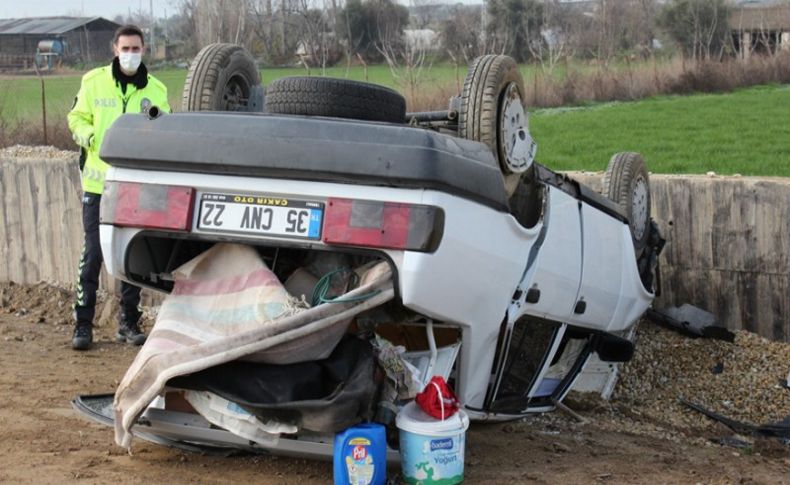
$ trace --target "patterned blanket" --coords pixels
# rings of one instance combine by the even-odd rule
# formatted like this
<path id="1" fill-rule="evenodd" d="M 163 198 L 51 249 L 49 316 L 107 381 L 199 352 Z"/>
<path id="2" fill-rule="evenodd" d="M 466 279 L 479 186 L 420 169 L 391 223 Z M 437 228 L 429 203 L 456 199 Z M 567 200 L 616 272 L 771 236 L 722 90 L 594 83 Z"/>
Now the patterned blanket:
<path id="1" fill-rule="evenodd" d="M 174 271 L 174 289 L 162 304 L 156 322 L 146 342 L 127 371 L 116 392 L 114 402 L 116 443 L 128 449 L 131 445 L 131 428 L 149 403 L 161 392 L 169 378 L 189 374 L 233 360 L 242 359 L 264 362 L 282 359 L 283 355 L 290 356 L 290 362 L 316 359 L 318 354 L 305 351 L 305 342 L 323 341 L 319 354 L 331 352 L 353 317 L 359 313 L 392 299 L 394 295 L 390 270 L 386 263 L 380 263 L 368 269 L 361 277 L 359 286 L 334 303 L 325 303 L 312 308 L 290 296 L 274 274 L 261 259 L 256 251 L 249 246 L 222 243 L 215 246 Z"/>

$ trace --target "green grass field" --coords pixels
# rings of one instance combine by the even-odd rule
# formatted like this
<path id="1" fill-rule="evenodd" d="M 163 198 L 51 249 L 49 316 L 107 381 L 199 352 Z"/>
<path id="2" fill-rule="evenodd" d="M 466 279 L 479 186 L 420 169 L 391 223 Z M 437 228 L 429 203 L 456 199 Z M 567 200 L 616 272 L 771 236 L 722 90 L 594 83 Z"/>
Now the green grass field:
<path id="1" fill-rule="evenodd" d="M 644 155 L 651 171 L 657 173 L 706 173 L 778 176 L 790 176 L 790 135 L 788 108 L 790 104 L 790 85 L 750 88 L 727 94 L 659 97 L 636 102 L 604 104 L 590 107 L 540 110 L 534 113 L 530 120 L 531 133 L 538 143 L 538 160 L 557 170 L 604 170 L 612 154 L 621 151 L 638 151 Z"/>
<path id="2" fill-rule="evenodd" d="M 531 115 L 530 128 L 539 146 L 538 159 L 549 167 L 560 170 L 603 170 L 612 154 L 621 151 L 639 151 L 646 157 L 650 171 L 657 173 L 706 173 L 781 176 L 790 176 L 790 141 L 787 108 L 790 104 L 790 86 L 763 86 L 726 94 L 658 97 L 637 102 L 600 104 L 586 107 L 537 110 Z M 34 77 L 2 77 L 0 81 L 0 115 L 7 123 L 41 123 L 41 97 L 39 80 Z M 80 74 L 45 77 L 49 126 L 64 122 L 64 118 L 79 87 Z M 452 85 L 463 80 L 464 68 L 459 73 L 451 65 L 434 65 L 423 74 L 424 90 L 433 85 Z M 186 72 L 183 68 L 156 71 L 156 76 L 168 86 L 171 107 L 178 111 Z M 386 65 L 375 65 L 368 68 L 368 81 L 399 89 Z M 262 69 L 264 85 L 282 76 L 305 75 L 305 70 L 300 68 Z M 365 80 L 362 67 L 352 67 L 347 73 L 344 66 L 327 69 L 326 76 Z M 527 80 L 532 74 L 532 67 L 524 66 L 522 72 Z M 322 75 L 321 69 L 311 69 L 311 75 Z"/>

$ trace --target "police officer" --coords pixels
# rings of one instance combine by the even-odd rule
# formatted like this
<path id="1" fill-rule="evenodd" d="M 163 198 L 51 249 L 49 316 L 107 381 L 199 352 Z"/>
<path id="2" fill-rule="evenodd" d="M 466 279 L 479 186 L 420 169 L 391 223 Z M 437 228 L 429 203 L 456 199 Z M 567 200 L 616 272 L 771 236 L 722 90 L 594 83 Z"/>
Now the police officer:
<path id="1" fill-rule="evenodd" d="M 93 342 L 92 325 L 95 313 L 96 294 L 103 257 L 101 252 L 99 234 L 99 207 L 108 165 L 99 158 L 99 152 L 105 132 L 118 117 L 125 113 L 138 113 L 156 105 L 162 112 L 169 112 L 166 87 L 157 79 L 148 74 L 146 67 L 141 61 L 144 48 L 143 32 L 137 26 L 125 25 L 116 30 L 112 43 L 114 58 L 110 65 L 91 70 L 83 76 L 81 86 L 72 108 L 68 115 L 68 124 L 76 143 L 81 147 L 82 213 L 84 233 L 84 244 L 79 266 L 79 277 L 76 301 L 74 305 L 76 324 L 71 346 L 76 350 L 88 350 Z M 142 345 L 147 337 L 140 331 L 138 323 L 141 314 L 139 310 L 140 288 L 125 282 L 121 282 L 121 305 L 117 341 Z"/>

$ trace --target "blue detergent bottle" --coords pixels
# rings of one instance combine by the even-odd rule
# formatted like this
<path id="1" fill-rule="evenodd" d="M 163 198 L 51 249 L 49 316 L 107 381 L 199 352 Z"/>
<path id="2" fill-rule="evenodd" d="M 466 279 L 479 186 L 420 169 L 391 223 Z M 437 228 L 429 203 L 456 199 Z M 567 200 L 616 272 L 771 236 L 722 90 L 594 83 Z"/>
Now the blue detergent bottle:
<path id="1" fill-rule="evenodd" d="M 384 485 L 386 481 L 386 454 L 387 448 L 385 426 L 375 423 L 361 423 L 336 434 L 334 441 L 334 454 L 333 465 L 334 485 Z"/>

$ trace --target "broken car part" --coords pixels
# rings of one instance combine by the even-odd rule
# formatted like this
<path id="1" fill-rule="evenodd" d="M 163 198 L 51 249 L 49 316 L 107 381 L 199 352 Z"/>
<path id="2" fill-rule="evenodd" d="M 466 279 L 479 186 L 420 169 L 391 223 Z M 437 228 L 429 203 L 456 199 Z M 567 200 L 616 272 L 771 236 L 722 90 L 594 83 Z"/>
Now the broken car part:
<path id="1" fill-rule="evenodd" d="M 711 313 L 693 305 L 689 304 L 684 304 L 679 307 L 668 307 L 657 310 L 651 308 L 646 313 L 646 318 L 653 322 L 695 337 L 712 338 L 729 342 L 733 342 L 735 337 L 734 333 L 725 328 L 718 325 L 715 316 Z"/>

